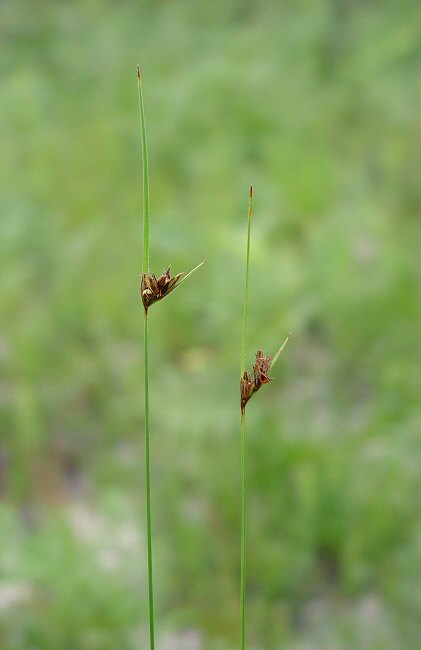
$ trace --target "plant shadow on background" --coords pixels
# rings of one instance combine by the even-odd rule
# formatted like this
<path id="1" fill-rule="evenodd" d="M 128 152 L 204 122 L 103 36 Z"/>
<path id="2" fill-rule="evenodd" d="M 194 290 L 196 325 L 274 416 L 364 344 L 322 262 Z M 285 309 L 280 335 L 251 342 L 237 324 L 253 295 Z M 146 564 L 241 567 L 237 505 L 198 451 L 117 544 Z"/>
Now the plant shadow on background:
<path id="1" fill-rule="evenodd" d="M 278 349 L 280 332 L 293 330 L 295 342 L 275 370 L 276 382 L 260 396 L 248 414 L 249 503 L 248 630 L 250 649 L 418 650 L 421 638 L 421 565 L 419 405 L 420 283 L 419 269 L 421 188 L 419 181 L 419 31 L 421 7 L 411 2 L 245 2 L 170 3 L 54 2 L 3 1 L 0 6 L 0 54 L 4 72 L 0 100 L 1 255 L 0 514 L 0 647 L 6 650 L 131 650 L 147 646 L 147 576 L 144 558 L 146 538 L 138 505 L 143 494 L 142 359 L 138 286 L 140 240 L 139 157 L 133 67 L 140 60 L 147 71 L 153 266 L 187 269 L 193 260 L 209 259 L 189 287 L 160 306 L 151 341 L 151 403 L 163 405 L 153 413 L 155 514 L 157 637 L 165 650 L 233 650 L 238 648 L 239 510 L 238 352 L 240 348 L 244 255 L 244 190 L 252 179 L 257 192 L 249 292 L 254 311 L 248 331 L 248 349 Z"/>

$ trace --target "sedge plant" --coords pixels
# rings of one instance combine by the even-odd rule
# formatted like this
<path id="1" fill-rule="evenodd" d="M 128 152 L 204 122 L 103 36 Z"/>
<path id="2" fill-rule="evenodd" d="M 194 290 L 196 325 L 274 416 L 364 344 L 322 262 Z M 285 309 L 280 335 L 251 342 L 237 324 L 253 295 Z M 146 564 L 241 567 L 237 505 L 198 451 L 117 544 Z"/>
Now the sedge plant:
<path id="1" fill-rule="evenodd" d="M 260 348 L 256 353 L 253 368 L 253 378 L 246 368 L 248 305 L 250 258 L 251 229 L 253 202 L 253 189 L 251 185 L 249 196 L 245 280 L 245 287 L 241 354 L 240 377 L 241 436 L 241 565 L 240 608 L 241 630 L 241 650 L 246 650 L 246 604 L 247 582 L 247 485 L 246 410 L 246 405 L 253 395 L 259 390 L 262 385 L 270 382 L 269 372 L 273 368 L 291 336 L 289 334 L 272 359 L 270 355 L 265 356 Z"/>
<path id="2" fill-rule="evenodd" d="M 179 273 L 171 278 L 170 267 L 158 277 L 149 270 L 150 251 L 149 183 L 148 154 L 141 72 L 137 65 L 138 94 L 143 170 L 143 258 L 140 290 L 144 313 L 144 410 L 145 432 L 145 460 L 147 548 L 149 619 L 150 650 L 155 650 L 154 584 L 153 575 L 153 548 L 151 486 L 151 469 L 150 452 L 151 446 L 150 423 L 149 384 L 149 346 L 148 342 L 149 330 L 149 324 L 148 313 L 151 306 L 168 295 L 197 270 L 205 262 L 202 262 L 187 274 Z"/>

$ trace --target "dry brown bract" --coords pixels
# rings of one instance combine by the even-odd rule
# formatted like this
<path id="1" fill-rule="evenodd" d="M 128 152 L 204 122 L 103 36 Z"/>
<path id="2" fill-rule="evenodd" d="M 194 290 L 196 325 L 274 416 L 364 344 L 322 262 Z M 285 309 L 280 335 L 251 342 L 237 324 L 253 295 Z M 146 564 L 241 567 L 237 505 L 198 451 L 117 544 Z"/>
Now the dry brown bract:
<path id="1" fill-rule="evenodd" d="M 153 304 L 166 296 L 173 291 L 180 281 L 184 274 L 180 273 L 171 278 L 170 273 L 170 267 L 158 278 L 156 278 L 155 274 L 148 274 L 142 273 L 140 291 L 141 289 L 141 296 L 145 311 Z"/>
<path id="2" fill-rule="evenodd" d="M 262 350 L 258 350 L 256 353 L 256 359 L 253 365 L 253 380 L 247 370 L 245 370 L 243 376 L 240 381 L 241 407 L 241 410 L 244 411 L 246 404 L 253 395 L 264 384 L 268 383 L 272 380 L 268 375 L 271 365 L 271 359 L 270 355 L 264 356 Z"/>

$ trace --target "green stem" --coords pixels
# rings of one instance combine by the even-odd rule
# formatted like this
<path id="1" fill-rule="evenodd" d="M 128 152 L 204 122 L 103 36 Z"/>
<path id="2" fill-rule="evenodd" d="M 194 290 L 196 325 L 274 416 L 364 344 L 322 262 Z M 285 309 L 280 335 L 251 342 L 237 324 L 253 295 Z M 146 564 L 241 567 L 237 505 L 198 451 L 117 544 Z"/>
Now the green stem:
<path id="1" fill-rule="evenodd" d="M 241 650 L 245 650 L 246 644 L 246 581 L 247 573 L 246 542 L 246 524 L 247 520 L 246 513 L 247 502 L 246 481 L 246 438 L 245 415 L 245 410 L 243 410 L 241 416 L 241 502 L 242 500 L 241 509 Z"/>
<path id="2" fill-rule="evenodd" d="M 246 266 L 245 289 L 244 309 L 243 318 L 243 331 L 242 342 L 241 357 L 240 378 L 242 377 L 245 369 L 246 357 L 246 339 L 247 331 L 248 309 L 249 274 L 250 258 L 250 250 L 251 228 L 253 195 L 252 186 L 250 187 L 248 214 L 247 250 L 246 255 Z"/>
<path id="3" fill-rule="evenodd" d="M 150 421 L 149 398 L 149 371 L 148 348 L 148 319 L 147 312 L 145 309 L 144 328 L 144 374 L 145 396 L 145 452 L 146 474 L 146 494 L 147 516 L 147 540 L 148 562 L 148 581 L 149 603 L 150 644 L 151 650 L 154 650 L 155 645 L 154 638 L 154 601 L 153 578 L 152 534 L 151 507 L 151 475 L 150 452 Z"/>
<path id="4" fill-rule="evenodd" d="M 142 271 L 148 275 L 149 269 L 150 228 L 149 211 L 149 181 L 148 152 L 145 121 L 143 95 L 142 90 L 140 67 L 137 67 L 138 87 L 138 93 L 139 113 L 142 148 L 143 172 L 143 266 Z"/>
<path id="5" fill-rule="evenodd" d="M 150 434 L 149 382 L 148 335 L 148 315 L 146 309 L 144 315 L 144 398 L 145 420 L 145 454 L 146 476 L 147 541 L 148 569 L 149 626 L 150 630 L 150 650 L 155 650 L 154 602 L 153 573 L 152 538 L 151 493 Z M 150 246 L 149 233 L 149 185 L 148 162 L 146 131 L 140 69 L 138 65 L 137 69 L 139 114 L 142 148 L 143 174 L 143 257 L 142 270 L 148 277 L 149 273 L 149 250 Z"/>
<path id="6" fill-rule="evenodd" d="M 246 497 L 246 439 L 245 416 L 245 410 L 242 410 L 241 415 L 241 586 L 240 590 L 241 594 L 240 599 L 241 637 L 241 650 L 245 650 L 246 644 L 246 585 L 247 563 L 247 548 L 246 523 L 247 515 L 246 508 L 247 504 Z M 248 215 L 247 247 L 246 258 L 245 296 L 244 300 L 243 329 L 241 355 L 240 378 L 244 375 L 246 360 L 247 338 L 248 302 L 249 277 L 250 257 L 250 247 L 253 191 L 251 185 L 250 189 Z"/>

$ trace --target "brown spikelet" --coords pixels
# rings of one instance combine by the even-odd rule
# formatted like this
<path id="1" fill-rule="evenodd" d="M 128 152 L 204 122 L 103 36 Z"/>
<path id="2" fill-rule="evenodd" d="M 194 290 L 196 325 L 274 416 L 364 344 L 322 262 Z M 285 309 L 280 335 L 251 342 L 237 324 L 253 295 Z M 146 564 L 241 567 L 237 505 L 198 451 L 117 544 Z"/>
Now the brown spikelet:
<path id="1" fill-rule="evenodd" d="M 249 374 L 247 370 L 245 370 L 243 375 L 240 380 L 241 407 L 242 412 L 244 412 L 246 404 L 251 397 L 253 393 L 254 383 Z"/>
<path id="2" fill-rule="evenodd" d="M 264 356 L 263 351 L 259 349 L 256 353 L 255 363 L 253 365 L 253 380 L 246 369 L 240 380 L 241 408 L 242 412 L 244 412 L 247 403 L 252 396 L 259 390 L 262 385 L 270 382 L 269 372 L 271 367 L 271 359 L 270 355 Z"/>
<path id="3" fill-rule="evenodd" d="M 170 266 L 168 269 L 162 273 L 162 275 L 156 278 L 155 274 L 150 274 L 142 273 L 140 290 L 141 292 L 141 297 L 145 311 L 154 303 L 162 299 L 174 290 L 184 274 L 180 272 L 171 278 L 170 271 Z"/>

